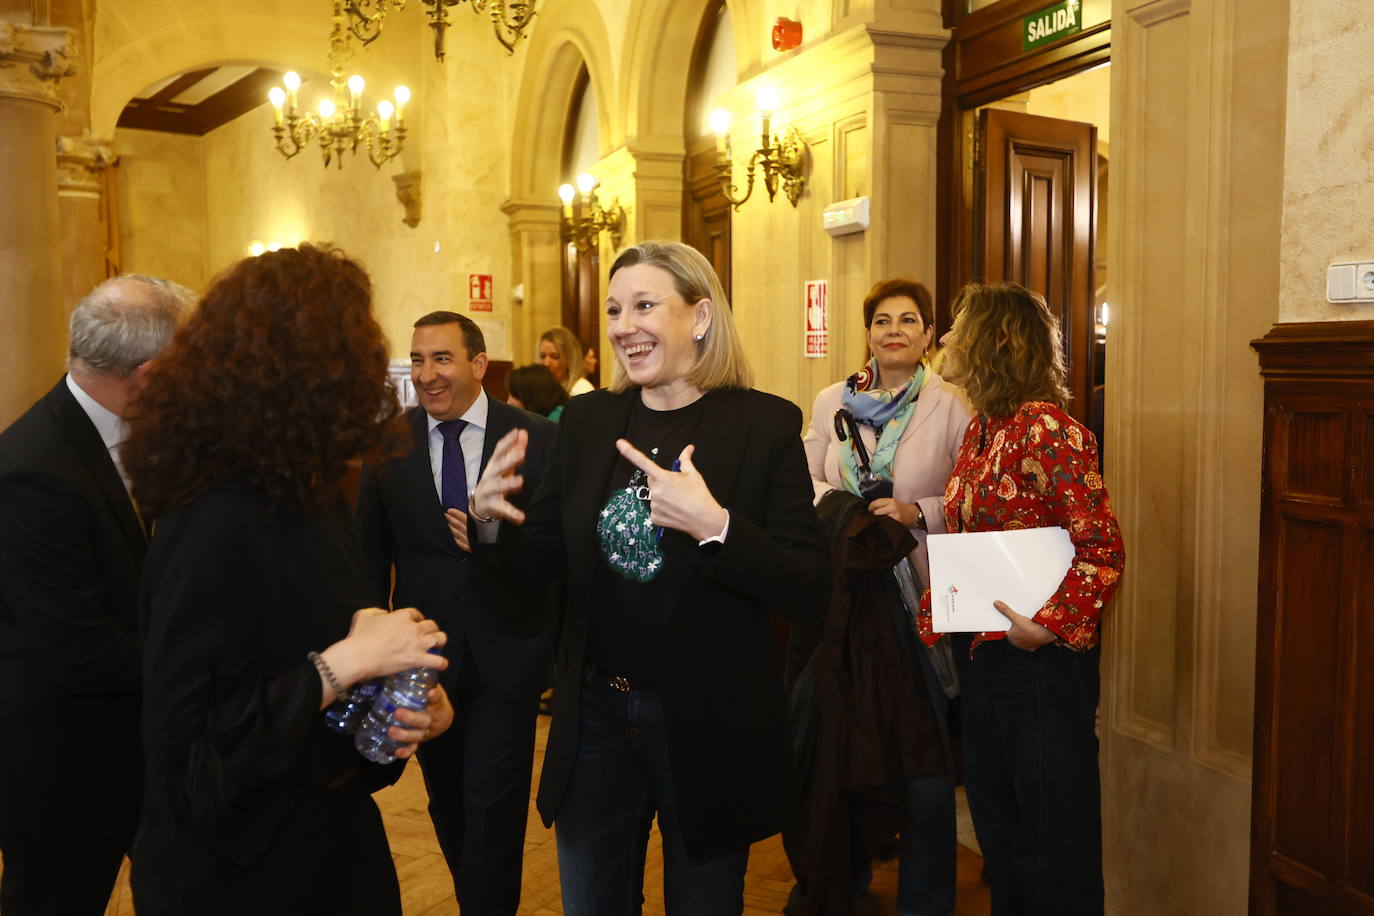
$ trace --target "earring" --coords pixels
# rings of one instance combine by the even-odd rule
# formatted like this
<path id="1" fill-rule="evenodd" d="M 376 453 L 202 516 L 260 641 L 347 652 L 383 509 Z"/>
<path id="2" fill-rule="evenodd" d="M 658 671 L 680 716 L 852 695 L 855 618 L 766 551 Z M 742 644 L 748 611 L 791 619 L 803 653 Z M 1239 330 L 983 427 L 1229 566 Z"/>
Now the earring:
<path id="1" fill-rule="evenodd" d="M 698 333 L 693 336 L 696 341 L 702 341 L 705 335 L 702 333 Z"/>

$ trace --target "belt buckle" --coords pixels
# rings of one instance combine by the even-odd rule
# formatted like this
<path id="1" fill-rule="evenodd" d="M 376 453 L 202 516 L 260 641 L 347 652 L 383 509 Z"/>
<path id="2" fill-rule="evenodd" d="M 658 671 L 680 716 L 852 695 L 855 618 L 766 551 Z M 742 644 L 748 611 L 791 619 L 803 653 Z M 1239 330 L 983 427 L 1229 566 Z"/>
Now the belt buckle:
<path id="1" fill-rule="evenodd" d="M 631 683 L 628 678 L 621 676 L 608 676 L 607 679 L 610 686 L 620 692 L 627 693 L 631 691 Z"/>

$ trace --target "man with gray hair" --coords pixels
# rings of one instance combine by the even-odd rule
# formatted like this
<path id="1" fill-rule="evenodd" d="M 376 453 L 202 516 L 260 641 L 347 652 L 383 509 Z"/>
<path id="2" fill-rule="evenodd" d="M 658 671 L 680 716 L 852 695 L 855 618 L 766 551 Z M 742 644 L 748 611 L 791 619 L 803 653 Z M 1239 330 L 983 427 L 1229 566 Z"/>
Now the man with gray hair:
<path id="1" fill-rule="evenodd" d="M 188 290 L 163 279 L 128 275 L 105 281 L 77 304 L 71 316 L 68 375 L 0 435 L 0 719 L 7 750 L 0 757 L 0 912 L 7 916 L 102 914 L 138 821 L 143 777 L 139 723 L 141 655 L 136 628 L 136 596 L 148 537 L 127 488 L 117 450 L 124 437 L 124 418 L 154 359 L 170 340 L 192 298 Z"/>

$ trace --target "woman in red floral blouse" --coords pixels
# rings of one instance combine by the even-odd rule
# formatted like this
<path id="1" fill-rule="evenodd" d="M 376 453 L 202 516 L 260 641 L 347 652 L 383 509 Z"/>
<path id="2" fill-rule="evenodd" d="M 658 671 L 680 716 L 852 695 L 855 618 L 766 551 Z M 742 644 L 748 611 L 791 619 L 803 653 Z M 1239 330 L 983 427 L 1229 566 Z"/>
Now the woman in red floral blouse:
<path id="1" fill-rule="evenodd" d="M 944 497 L 949 532 L 1003 530 L 1057 526 L 1067 529 L 1076 551 L 1072 564 L 1057 592 L 1041 608 L 996 607 L 1011 621 L 1008 631 L 953 636 L 961 669 L 966 792 L 992 887 L 993 916 L 1073 916 L 1103 913 L 1098 756 L 1095 722 L 1099 691 L 1098 652 L 1099 620 L 1124 568 L 1124 546 L 1098 466 L 1097 444 L 1091 433 L 1063 410 L 1069 399 L 1058 322 L 1040 297 L 1015 284 L 974 284 L 961 291 L 955 322 L 947 338 L 946 377 L 963 387 L 974 410 Z M 923 640 L 934 642 L 927 611 L 919 623 Z"/>

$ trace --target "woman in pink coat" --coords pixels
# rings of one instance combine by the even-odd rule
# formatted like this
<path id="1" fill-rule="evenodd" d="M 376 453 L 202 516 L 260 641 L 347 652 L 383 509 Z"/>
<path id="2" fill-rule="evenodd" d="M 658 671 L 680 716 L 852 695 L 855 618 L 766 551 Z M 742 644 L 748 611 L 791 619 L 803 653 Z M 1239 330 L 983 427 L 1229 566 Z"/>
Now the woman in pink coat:
<path id="1" fill-rule="evenodd" d="M 971 414 L 960 395 L 929 369 L 926 358 L 934 339 L 932 296 L 924 286 L 911 280 L 892 279 L 879 282 L 865 299 L 863 311 L 871 359 L 856 374 L 819 392 L 804 441 L 817 501 L 834 488 L 872 499 L 867 511 L 894 519 L 910 530 L 918 545 L 909 558 L 923 586 L 929 580 L 925 535 L 945 532 L 943 495 Z M 909 786 L 910 827 L 903 831 L 899 867 L 898 909 L 901 916 L 943 916 L 954 912 L 955 864 L 955 818 L 952 774 L 941 778 L 913 780 Z M 917 653 L 948 758 L 947 695 L 929 656 Z M 857 431 L 862 449 L 854 441 L 853 430 Z"/>

